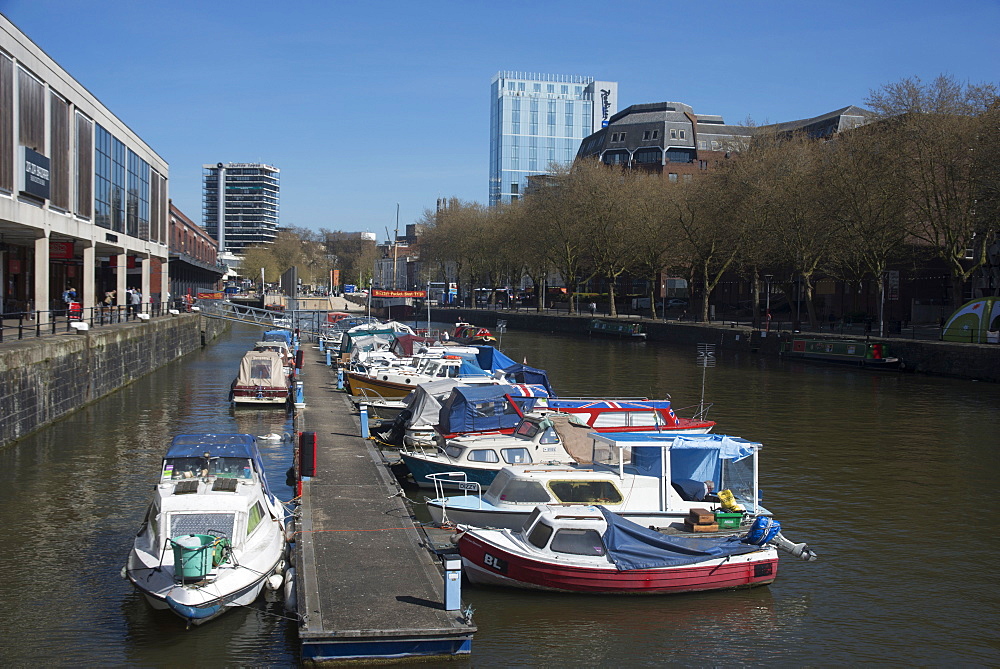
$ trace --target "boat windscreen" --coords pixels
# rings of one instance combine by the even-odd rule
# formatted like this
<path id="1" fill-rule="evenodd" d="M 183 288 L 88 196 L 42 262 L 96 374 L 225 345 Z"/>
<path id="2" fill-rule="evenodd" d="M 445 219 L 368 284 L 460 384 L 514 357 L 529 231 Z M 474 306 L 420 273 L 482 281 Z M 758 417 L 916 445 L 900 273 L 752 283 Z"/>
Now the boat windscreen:
<path id="1" fill-rule="evenodd" d="M 224 536 L 232 540 L 235 521 L 235 514 L 231 513 L 175 513 L 170 515 L 170 538 L 191 534 Z"/>
<path id="2" fill-rule="evenodd" d="M 222 478 L 233 478 L 252 479 L 252 465 L 250 459 L 237 457 L 179 457 L 177 458 L 165 458 L 162 479 L 177 480 L 211 476 Z"/>

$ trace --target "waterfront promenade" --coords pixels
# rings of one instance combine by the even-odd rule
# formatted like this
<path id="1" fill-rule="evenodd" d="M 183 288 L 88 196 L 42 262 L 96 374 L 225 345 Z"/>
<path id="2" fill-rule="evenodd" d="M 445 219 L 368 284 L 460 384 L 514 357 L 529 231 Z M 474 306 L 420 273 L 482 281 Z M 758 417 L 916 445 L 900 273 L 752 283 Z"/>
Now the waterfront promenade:
<path id="1" fill-rule="evenodd" d="M 295 557 L 302 660 L 380 660 L 402 657 L 468 654 L 475 628 L 460 610 L 444 611 L 443 578 L 436 562 L 424 547 L 394 479 L 371 442 L 360 437 L 360 420 L 346 394 L 336 389 L 337 371 L 325 365 L 325 355 L 307 345 L 302 377 L 307 404 L 298 421 L 300 429 L 317 434 L 316 476 L 304 481 L 296 536 Z"/>

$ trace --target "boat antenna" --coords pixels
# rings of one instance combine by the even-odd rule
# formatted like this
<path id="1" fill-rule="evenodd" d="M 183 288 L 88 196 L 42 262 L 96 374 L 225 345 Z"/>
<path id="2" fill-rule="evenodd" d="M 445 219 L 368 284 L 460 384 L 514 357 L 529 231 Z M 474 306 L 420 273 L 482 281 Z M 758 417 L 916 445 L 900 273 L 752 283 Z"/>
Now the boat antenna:
<path id="1" fill-rule="evenodd" d="M 698 366 L 702 367 L 702 379 L 701 396 L 698 415 L 701 419 L 705 419 L 705 404 L 704 400 L 706 381 L 706 370 L 710 367 L 715 367 L 716 363 L 715 354 L 715 344 L 699 343 L 697 346 L 697 356 L 696 361 Z"/>

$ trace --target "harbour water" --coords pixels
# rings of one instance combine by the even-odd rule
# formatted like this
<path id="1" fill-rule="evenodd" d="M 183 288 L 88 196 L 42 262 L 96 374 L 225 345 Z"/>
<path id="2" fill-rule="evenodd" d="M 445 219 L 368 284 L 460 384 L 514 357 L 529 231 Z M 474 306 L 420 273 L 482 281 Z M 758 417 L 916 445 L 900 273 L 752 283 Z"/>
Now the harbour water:
<path id="1" fill-rule="evenodd" d="M 652 344 L 578 338 L 541 333 L 506 332 L 501 345 L 510 358 L 547 369 L 560 395 L 670 396 L 682 416 L 704 396 L 719 432 L 760 440 L 763 497 L 793 541 L 808 541 L 821 557 L 805 564 L 783 556 L 775 584 L 752 590 L 666 597 L 595 597 L 466 587 L 462 596 L 475 610 L 476 633 L 472 656 L 449 666 L 610 666 L 772 664 L 999 665 L 1000 584 L 993 571 L 1000 542 L 993 528 L 993 491 L 998 488 L 997 447 L 1000 437 L 1000 386 L 895 373 L 876 373 L 742 355 L 719 355 L 716 368 L 698 368 L 694 350 Z M 291 432 L 289 418 L 281 410 L 232 410 L 225 399 L 240 357 L 255 339 L 256 330 L 238 325 L 220 340 L 0 452 L 0 628 L 2 665 L 169 666 L 297 665 L 296 629 L 278 602 L 264 601 L 189 631 L 172 614 L 152 611 L 119 575 L 171 436 L 184 432 L 235 431 L 258 434 Z M 284 501 L 293 496 L 283 477 L 290 462 L 290 444 L 263 447 L 271 484 Z"/>

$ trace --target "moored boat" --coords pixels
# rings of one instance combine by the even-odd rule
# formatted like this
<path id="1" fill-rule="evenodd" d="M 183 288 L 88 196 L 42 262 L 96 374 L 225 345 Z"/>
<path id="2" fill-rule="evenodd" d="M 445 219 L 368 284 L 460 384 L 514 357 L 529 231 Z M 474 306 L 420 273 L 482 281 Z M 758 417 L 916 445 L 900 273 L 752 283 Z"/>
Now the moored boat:
<path id="1" fill-rule="evenodd" d="M 520 527 L 537 504 L 600 504 L 638 524 L 660 528 L 680 526 L 693 508 L 704 508 L 713 513 L 731 511 L 736 513 L 736 525 L 748 523 L 754 516 L 771 514 L 760 503 L 757 466 L 760 443 L 720 434 L 665 434 L 653 432 L 609 433 L 591 432 L 591 464 L 584 466 L 534 464 L 504 466 L 483 493 L 483 485 L 442 474 L 433 478 L 457 484 L 466 494 L 445 497 L 436 487 L 436 497 L 427 501 L 427 508 L 434 522 L 513 529 Z"/>
<path id="2" fill-rule="evenodd" d="M 598 319 L 592 319 L 588 325 L 588 331 L 591 335 L 638 340 L 646 340 L 646 335 L 640 323 L 636 323 L 617 321 L 609 321 Z"/>
<path id="3" fill-rule="evenodd" d="M 248 351 L 241 361 L 239 371 L 231 386 L 231 400 L 238 405 L 283 405 L 290 401 L 290 386 L 291 380 L 286 367 L 286 359 L 279 353 L 267 350 L 261 351 Z"/>
<path id="4" fill-rule="evenodd" d="M 285 559 L 284 510 L 268 486 L 255 437 L 245 434 L 191 434 L 175 436 L 165 456 L 149 509 L 127 560 L 125 576 L 154 609 L 170 610 L 191 625 L 205 623 L 233 607 L 253 603 L 267 583 L 277 589 Z"/>
<path id="5" fill-rule="evenodd" d="M 598 594 L 666 594 L 727 589 L 765 585 L 775 581 L 779 556 L 765 535 L 756 538 L 764 545 L 756 545 L 748 538 L 667 536 L 626 520 L 600 506 L 561 506 L 541 505 L 536 507 L 519 530 L 501 530 L 465 528 L 456 541 L 466 575 L 471 582 L 531 589 Z"/>
<path id="6" fill-rule="evenodd" d="M 875 369 L 900 369 L 901 363 L 899 358 L 890 355 L 888 347 L 885 343 L 854 340 L 824 339 L 814 339 L 802 337 L 794 337 L 789 344 L 783 343 L 781 354 L 786 357 L 833 363 L 853 365 Z"/>

